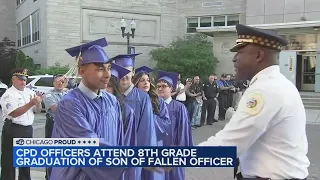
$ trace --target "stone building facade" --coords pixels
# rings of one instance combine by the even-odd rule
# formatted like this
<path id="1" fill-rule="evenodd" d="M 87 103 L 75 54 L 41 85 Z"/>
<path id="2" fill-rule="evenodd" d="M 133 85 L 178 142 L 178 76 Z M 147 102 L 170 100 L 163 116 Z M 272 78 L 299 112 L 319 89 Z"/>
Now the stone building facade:
<path id="1" fill-rule="evenodd" d="M 136 48 L 136 52 L 143 53 L 136 58 L 136 66 L 145 65 L 154 65 L 150 58 L 149 52 L 155 48 L 168 45 L 174 39 L 187 33 L 195 33 L 195 28 L 187 21 L 204 16 L 221 15 L 236 15 L 243 19 L 245 18 L 245 7 L 244 0 L 223 0 L 219 1 L 213 0 L 92 0 L 88 1 L 80 0 L 48 0 L 44 1 L 38 0 L 17 0 L 22 2 L 17 6 L 16 11 L 17 36 L 18 48 L 34 59 L 35 63 L 42 67 L 47 67 L 56 63 L 65 64 L 72 64 L 74 60 L 64 50 L 70 47 L 93 40 L 104 37 L 108 40 L 109 46 L 105 48 L 109 56 L 113 56 L 127 51 L 126 38 L 121 37 L 120 21 L 123 17 L 129 25 L 132 18 L 136 23 L 136 35 L 134 39 L 130 39 L 130 44 Z M 31 29 L 25 28 L 29 25 Z M 129 26 L 126 31 L 130 30 Z M 27 23 L 23 22 L 27 19 Z"/>

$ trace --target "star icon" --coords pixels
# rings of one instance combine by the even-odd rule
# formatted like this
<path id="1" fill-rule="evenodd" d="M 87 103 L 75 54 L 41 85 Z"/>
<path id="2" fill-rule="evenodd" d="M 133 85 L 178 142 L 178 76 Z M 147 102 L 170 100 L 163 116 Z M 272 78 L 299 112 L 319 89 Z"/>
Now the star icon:
<path id="1" fill-rule="evenodd" d="M 96 144 L 96 142 L 97 141 L 93 140 L 93 144 Z"/>
<path id="2" fill-rule="evenodd" d="M 81 144 L 81 141 L 79 139 L 78 144 Z"/>
<path id="3" fill-rule="evenodd" d="M 83 144 L 86 144 L 86 141 L 84 139 Z"/>
<path id="4" fill-rule="evenodd" d="M 92 141 L 88 140 L 88 144 L 91 144 L 91 142 Z"/>

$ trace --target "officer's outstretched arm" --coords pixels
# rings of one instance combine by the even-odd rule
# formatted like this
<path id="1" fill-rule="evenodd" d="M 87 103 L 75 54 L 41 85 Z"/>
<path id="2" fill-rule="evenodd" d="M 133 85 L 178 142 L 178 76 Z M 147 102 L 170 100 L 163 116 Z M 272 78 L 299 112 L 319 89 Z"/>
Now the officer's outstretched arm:
<path id="1" fill-rule="evenodd" d="M 255 89 L 251 89 L 240 100 L 238 109 L 232 117 L 229 123 L 225 127 L 224 129 L 219 132 L 214 136 L 210 137 L 207 141 L 200 143 L 199 146 L 237 146 L 237 151 L 238 157 L 248 150 L 253 143 L 268 129 L 270 122 L 279 111 L 281 109 L 283 102 L 280 97 L 275 96 L 272 90 Z"/>

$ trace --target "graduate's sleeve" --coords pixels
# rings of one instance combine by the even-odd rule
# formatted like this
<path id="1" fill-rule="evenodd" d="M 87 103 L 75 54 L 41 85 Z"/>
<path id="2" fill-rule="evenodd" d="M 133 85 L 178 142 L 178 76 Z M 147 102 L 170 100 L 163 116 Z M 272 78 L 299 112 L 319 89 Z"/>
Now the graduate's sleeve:
<path id="1" fill-rule="evenodd" d="M 141 107 L 142 105 L 141 110 L 140 123 L 137 131 L 138 133 L 138 135 L 144 135 L 144 137 L 138 137 L 138 146 L 157 146 L 157 141 L 155 127 L 154 119 L 151 101 L 149 95 L 146 94 L 143 98 L 141 102 L 142 102 Z"/>
<path id="2" fill-rule="evenodd" d="M 193 146 L 193 139 L 192 134 L 191 127 L 189 119 L 187 110 L 185 106 L 184 105 L 179 107 L 178 113 L 177 122 L 175 129 L 173 130 L 176 131 L 178 136 L 176 139 L 177 139 L 177 142 L 174 142 L 175 145 L 180 146 Z"/>
<path id="3" fill-rule="evenodd" d="M 115 107 L 116 113 L 114 114 L 118 117 L 115 118 L 118 120 L 118 131 L 119 129 L 118 134 L 118 143 L 120 146 L 124 144 L 124 135 L 123 120 L 122 113 L 119 101 L 117 99 L 116 101 Z"/>
<path id="4" fill-rule="evenodd" d="M 169 126 L 171 125 L 171 121 L 169 116 L 169 112 L 165 103 L 163 99 L 161 98 L 159 98 L 159 104 L 160 114 L 158 116 L 157 115 L 155 120 L 157 127 L 155 128 L 159 128 L 159 129 L 161 133 L 165 133 L 167 134 L 169 133 L 165 131 L 167 131 Z"/>
<path id="5" fill-rule="evenodd" d="M 134 119 L 135 117 L 134 111 L 133 110 L 130 106 L 126 105 L 124 109 L 125 113 L 125 120 L 123 130 L 124 128 L 124 145 L 127 146 L 136 146 L 137 144 L 136 132 L 135 130 L 136 128 Z"/>
<path id="6" fill-rule="evenodd" d="M 57 110 L 55 117 L 54 129 L 52 136 L 54 138 L 98 138 L 97 134 L 93 130 L 87 119 L 85 117 L 79 106 L 81 106 L 80 102 L 68 99 L 60 101 L 58 105 Z M 119 179 L 123 172 L 124 172 L 125 168 L 104 168 L 88 167 L 84 167 L 80 169 L 82 169 L 87 175 L 90 179 L 104 179 L 107 177 L 111 177 L 114 179 Z M 100 146 L 110 146 L 108 142 L 105 139 L 101 138 L 99 140 Z"/>
<path id="7" fill-rule="evenodd" d="M 81 103 L 77 101 L 68 99 L 65 99 L 59 102 L 57 109 L 54 120 L 55 121 L 54 126 L 54 133 L 52 134 L 52 138 L 98 138 L 98 136 L 93 130 L 87 119 L 81 110 Z M 110 146 L 109 142 L 102 138 L 100 138 L 99 143 L 100 141 L 100 146 Z M 89 112 L 87 113 L 91 113 L 93 112 Z"/>
<path id="8" fill-rule="evenodd" d="M 269 127 L 269 123 L 280 110 L 283 104 L 282 98 L 280 97 L 269 88 L 258 88 L 248 90 L 240 100 L 238 109 L 232 117 L 229 123 L 225 127 L 224 129 L 219 132 L 214 136 L 210 137 L 207 141 L 200 143 L 199 146 L 237 146 L 237 153 L 238 157 L 248 150 L 257 139 L 263 134 L 264 134 Z"/>

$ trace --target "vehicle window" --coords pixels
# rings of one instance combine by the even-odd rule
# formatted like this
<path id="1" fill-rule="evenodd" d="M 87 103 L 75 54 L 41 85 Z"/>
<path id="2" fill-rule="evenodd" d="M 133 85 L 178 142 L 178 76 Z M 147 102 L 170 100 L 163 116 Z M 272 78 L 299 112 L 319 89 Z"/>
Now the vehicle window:
<path id="1" fill-rule="evenodd" d="M 41 77 L 35 84 L 35 86 L 42 86 L 49 87 L 53 87 L 53 77 Z"/>
<path id="2" fill-rule="evenodd" d="M 36 78 L 28 78 L 26 84 L 28 84 Z"/>

